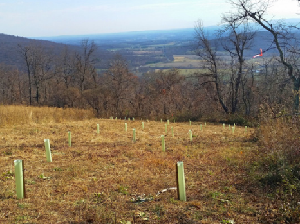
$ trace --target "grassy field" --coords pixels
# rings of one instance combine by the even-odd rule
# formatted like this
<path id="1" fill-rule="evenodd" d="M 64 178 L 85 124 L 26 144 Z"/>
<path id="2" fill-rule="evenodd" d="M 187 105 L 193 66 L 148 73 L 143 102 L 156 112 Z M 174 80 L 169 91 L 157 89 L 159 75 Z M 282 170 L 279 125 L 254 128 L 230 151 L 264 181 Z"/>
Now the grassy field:
<path id="1" fill-rule="evenodd" d="M 270 200 L 249 180 L 246 167 L 254 161 L 258 148 L 257 144 L 253 141 L 253 128 L 245 132 L 245 127 L 236 127 L 234 134 L 228 126 L 224 129 L 222 125 L 202 124 L 203 130 L 200 130 L 200 123 L 170 123 L 167 134 L 165 134 L 165 122 L 145 121 L 145 129 L 142 131 L 142 121 L 127 121 L 129 131 L 125 133 L 124 120 L 115 120 L 88 118 L 83 117 L 81 121 L 68 119 L 55 122 L 37 122 L 33 119 L 22 124 L 10 122 L 0 128 L 0 223 L 7 223 L 258 223 L 258 218 L 263 215 Z M 25 164 L 25 182 L 27 197 L 23 199 L 16 199 L 13 160 L 22 159 Z M 177 161 L 183 161 L 185 170 L 187 202 L 178 201 L 176 190 L 168 190 L 159 194 L 161 190 L 176 187 L 176 173 L 175 166 Z M 44 139 L 50 139 L 53 163 L 46 162 L 44 143 Z M 161 134 L 166 136 L 166 151 L 162 153 L 161 142 Z M 137 130 L 137 143 L 132 142 L 132 128 Z M 72 146 L 68 147 L 68 131 L 72 132 Z M 188 130 L 193 130 L 193 142 L 189 140 Z M 33 111 L 47 112 L 47 108 L 34 108 Z M 97 135 L 96 124 L 100 124 L 100 133 Z M 174 138 L 171 133 L 171 125 L 174 129 Z"/>

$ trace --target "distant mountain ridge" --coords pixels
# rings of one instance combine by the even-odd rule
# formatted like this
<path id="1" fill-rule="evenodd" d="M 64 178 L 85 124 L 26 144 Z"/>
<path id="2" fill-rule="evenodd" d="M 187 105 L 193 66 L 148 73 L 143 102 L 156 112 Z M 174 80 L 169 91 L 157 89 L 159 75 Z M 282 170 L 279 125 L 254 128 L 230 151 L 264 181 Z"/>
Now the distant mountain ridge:
<path id="1" fill-rule="evenodd" d="M 19 48 L 18 45 L 25 46 L 29 45 L 29 44 L 33 43 L 37 45 L 41 45 L 48 49 L 57 50 L 61 49 L 64 45 L 49 41 L 45 40 L 34 40 L 23 37 L 21 37 L 12 35 L 2 34 L 4 33 L 0 34 L 0 63 L 5 63 L 6 65 L 10 65 L 15 67 L 21 69 L 24 67 L 24 62 L 19 52 Z"/>
<path id="2" fill-rule="evenodd" d="M 4 63 L 15 67 L 24 70 L 25 65 L 24 61 L 19 52 L 18 44 L 25 46 L 32 43 L 45 47 L 58 55 L 67 44 L 70 50 L 81 52 L 80 42 L 84 39 L 94 40 L 99 48 L 96 57 L 102 62 L 97 64 L 97 69 L 104 69 L 108 67 L 109 61 L 112 56 L 117 53 L 121 54 L 128 62 L 129 67 L 136 68 L 149 64 L 160 62 L 169 62 L 173 60 L 173 55 L 189 55 L 193 54 L 193 49 L 195 31 L 194 28 L 184 28 L 186 29 L 166 30 L 159 30 L 130 32 L 103 34 L 82 35 L 49 37 L 37 38 L 35 39 L 3 34 L 0 34 L 0 63 Z M 272 40 L 272 36 L 266 31 L 258 31 L 251 49 L 245 52 L 245 56 L 249 58 L 258 53 L 260 48 L 264 50 L 268 49 Z M 211 34 L 211 39 L 215 38 L 215 32 L 218 26 L 211 26 L 204 29 Z M 276 49 L 271 49 L 263 55 L 270 56 L 277 53 Z M 300 19 L 290 19 L 285 22 L 292 24 L 300 23 Z M 300 39 L 300 31 L 298 35 Z"/>
<path id="3" fill-rule="evenodd" d="M 174 37 L 177 39 L 185 40 L 192 39 L 195 33 L 195 28 L 180 28 L 182 29 L 160 30 L 130 31 L 126 32 L 106 33 L 95 34 L 73 35 L 65 35 L 45 37 L 34 37 L 29 39 L 46 40 L 59 43 L 72 44 L 77 44 L 83 39 L 97 40 L 120 39 L 125 39 L 125 40 L 129 38 L 135 41 L 140 40 L 147 40 L 151 39 L 158 40 L 156 39 L 165 40 Z M 205 32 L 209 32 L 210 34 L 214 34 L 221 26 L 205 26 L 204 28 Z M 287 24 L 295 25 L 300 24 L 300 18 L 294 18 L 292 19 L 286 19 L 283 21 Z M 253 23 L 253 27 L 259 31 L 263 31 L 265 30 L 258 25 Z M 280 22 L 280 20 L 274 20 L 273 23 Z"/>

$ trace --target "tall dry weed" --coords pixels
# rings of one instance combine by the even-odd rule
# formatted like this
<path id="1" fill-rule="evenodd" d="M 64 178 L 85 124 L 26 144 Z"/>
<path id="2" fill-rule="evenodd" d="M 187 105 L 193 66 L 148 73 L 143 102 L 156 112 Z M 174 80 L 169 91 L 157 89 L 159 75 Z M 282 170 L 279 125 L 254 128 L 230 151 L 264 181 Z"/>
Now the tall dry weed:
<path id="1" fill-rule="evenodd" d="M 281 208 L 277 212 L 267 213 L 261 221 L 264 223 L 274 223 L 275 220 L 281 223 L 300 223 L 300 209 L 299 205 L 300 189 L 300 119 L 299 115 L 284 115 L 283 113 L 273 114 L 266 112 L 261 114 L 261 119 L 260 127 L 257 132 L 257 136 L 260 144 L 260 148 L 257 160 L 255 164 L 258 175 L 257 176 L 261 184 L 268 189 L 269 194 L 273 199 L 273 206 Z"/>
<path id="2" fill-rule="evenodd" d="M 63 109 L 63 108 L 39 107 L 16 106 L 2 105 L 0 108 L 0 126 L 8 126 L 21 124 L 40 123 L 58 123 L 68 121 L 76 121 L 94 118 L 94 114 L 91 110 L 87 110 L 70 108 Z"/>

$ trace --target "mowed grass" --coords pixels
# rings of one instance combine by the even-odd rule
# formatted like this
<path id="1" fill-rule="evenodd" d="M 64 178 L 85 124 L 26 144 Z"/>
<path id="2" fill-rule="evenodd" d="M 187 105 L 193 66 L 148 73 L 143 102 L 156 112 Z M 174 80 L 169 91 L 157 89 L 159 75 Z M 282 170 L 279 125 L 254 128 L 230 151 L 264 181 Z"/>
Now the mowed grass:
<path id="1" fill-rule="evenodd" d="M 245 167 L 252 162 L 257 150 L 256 144 L 251 141 L 253 130 L 248 128 L 247 134 L 244 127 L 236 127 L 234 135 L 228 126 L 224 129 L 222 125 L 206 124 L 200 131 L 200 123 L 170 123 L 167 134 L 165 134 L 165 123 L 144 120 L 146 129 L 142 130 L 142 121 L 128 121 L 90 118 L 82 121 L 64 121 L 48 123 L 35 123 L 8 125 L 0 128 L 0 223 L 169 223 L 232 223 L 257 223 L 260 209 L 267 201 L 248 180 Z M 21 200 L 16 198 L 13 161 L 16 159 L 23 159 L 25 167 L 25 181 L 27 198 Z M 158 194 L 159 191 L 176 186 L 176 173 L 175 166 L 178 161 L 183 161 L 185 170 L 187 202 L 179 201 L 176 190 L 171 190 Z M 53 163 L 46 162 L 44 139 L 50 139 Z M 161 142 L 161 135 L 165 135 L 166 151 L 162 153 Z M 132 128 L 136 128 L 137 142 L 132 142 Z M 72 147 L 68 146 L 68 130 L 72 135 Z M 193 130 L 193 142 L 189 140 L 188 130 Z M 100 133 L 97 135 L 97 122 L 100 126 Z M 128 133 L 125 132 L 125 121 L 128 125 Z M 172 125 L 174 129 L 174 138 L 171 133 Z"/>

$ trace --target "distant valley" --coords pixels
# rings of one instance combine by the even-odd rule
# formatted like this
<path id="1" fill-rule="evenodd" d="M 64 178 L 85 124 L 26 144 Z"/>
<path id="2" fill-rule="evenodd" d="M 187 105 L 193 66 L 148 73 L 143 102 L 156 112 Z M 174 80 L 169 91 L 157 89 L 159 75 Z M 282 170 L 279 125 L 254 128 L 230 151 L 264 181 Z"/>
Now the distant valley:
<path id="1" fill-rule="evenodd" d="M 194 40 L 195 31 L 192 27 L 187 29 L 152 31 L 128 32 L 124 33 L 104 34 L 83 35 L 69 36 L 45 37 L 38 37 L 35 39 L 31 39 L 9 35 L 0 34 L 0 62 L 14 66 L 20 69 L 24 68 L 24 64 L 18 51 L 18 44 L 25 46 L 33 43 L 38 45 L 42 45 L 50 51 L 60 54 L 63 48 L 67 45 L 71 51 L 80 51 L 80 44 L 83 39 L 88 39 L 95 42 L 98 47 L 95 57 L 97 58 L 96 68 L 100 72 L 108 68 L 110 59 L 116 54 L 122 55 L 126 60 L 131 70 L 139 76 L 149 71 L 164 70 L 174 68 L 180 69 L 181 73 L 188 75 L 193 73 L 197 70 L 202 68 L 200 63 L 194 52 L 195 46 L 195 38 Z M 265 31 L 258 31 L 251 49 L 245 51 L 245 58 L 251 60 L 253 55 L 257 54 L 260 48 L 264 49 L 268 49 L 272 41 L 270 34 Z M 210 33 L 211 41 L 216 37 L 214 33 L 218 27 L 206 27 L 206 31 Z M 276 49 L 271 49 L 263 56 L 269 57 L 276 53 Z M 226 56 L 226 54 L 220 49 L 219 54 Z"/>

